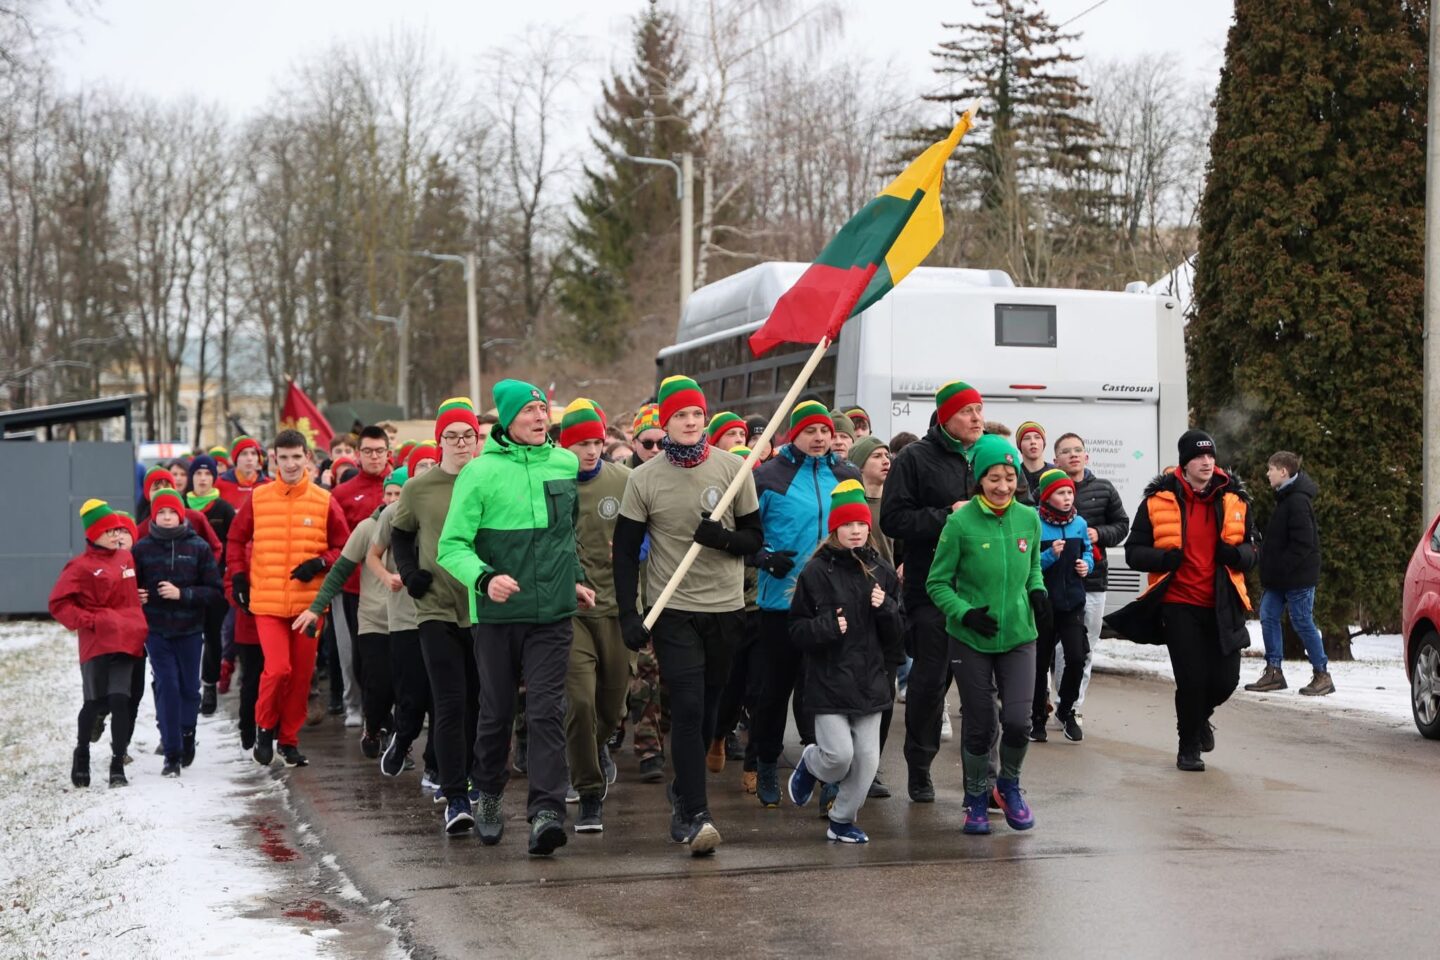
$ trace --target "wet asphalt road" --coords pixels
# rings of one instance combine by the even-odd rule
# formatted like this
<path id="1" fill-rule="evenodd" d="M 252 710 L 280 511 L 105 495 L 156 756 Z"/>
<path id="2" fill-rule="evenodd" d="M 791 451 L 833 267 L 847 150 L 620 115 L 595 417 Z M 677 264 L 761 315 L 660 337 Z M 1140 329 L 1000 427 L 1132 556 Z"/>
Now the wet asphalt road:
<path id="1" fill-rule="evenodd" d="M 858 819 L 873 841 L 861 847 L 827 843 L 815 808 L 764 810 L 739 788 L 739 763 L 711 777 L 711 807 L 726 842 L 714 858 L 696 861 L 668 841 L 664 786 L 639 783 L 629 754 L 607 802 L 605 834 L 576 836 L 553 859 L 536 861 L 525 854 L 524 779 L 513 779 L 507 794 L 508 831 L 500 846 L 484 849 L 473 835 L 446 838 L 437 809 L 418 790 L 418 771 L 386 781 L 337 722 L 306 729 L 301 739 L 313 766 L 289 772 L 297 811 L 373 901 L 392 900 L 404 938 L 417 957 L 792 957 L 796 956 L 1195 957 L 1438 956 L 1440 947 L 1433 889 L 1440 869 L 1440 744 L 1425 742 L 1409 726 L 1342 714 L 1321 716 L 1267 706 L 1242 693 L 1216 715 L 1217 746 L 1203 775 L 1176 771 L 1171 689 L 1151 679 L 1096 675 L 1086 707 L 1086 741 L 1074 745 L 1052 730 L 1050 743 L 1032 745 L 1023 779 L 1038 821 L 1034 831 L 1015 834 L 1000 821 L 989 838 L 961 835 L 959 741 L 945 744 L 935 767 L 938 803 L 917 806 L 904 797 L 904 764 L 897 735 L 887 746 L 881 769 L 897 796 L 867 803 Z"/>

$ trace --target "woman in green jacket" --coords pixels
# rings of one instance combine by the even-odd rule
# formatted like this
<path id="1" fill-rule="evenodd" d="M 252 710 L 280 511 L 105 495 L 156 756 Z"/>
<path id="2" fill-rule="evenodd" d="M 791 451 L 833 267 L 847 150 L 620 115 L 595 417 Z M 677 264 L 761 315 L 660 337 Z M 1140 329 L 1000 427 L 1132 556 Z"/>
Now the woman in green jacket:
<path id="1" fill-rule="evenodd" d="M 979 482 L 979 494 L 951 513 L 942 531 L 926 583 L 927 592 L 946 619 L 952 665 L 962 702 L 962 754 L 965 780 L 966 834 L 989 834 L 988 807 L 991 790 L 986 760 L 995 738 L 996 690 L 1000 701 L 1000 770 L 994 788 L 995 798 L 1013 830 L 1029 830 L 1035 822 L 1018 782 L 1028 742 L 1029 714 L 1033 702 L 1037 627 L 1049 618 L 1049 606 L 1040 566 L 1040 519 L 1034 509 L 1014 499 L 1021 454 L 1003 437 L 988 434 L 976 441 L 972 463 Z"/>

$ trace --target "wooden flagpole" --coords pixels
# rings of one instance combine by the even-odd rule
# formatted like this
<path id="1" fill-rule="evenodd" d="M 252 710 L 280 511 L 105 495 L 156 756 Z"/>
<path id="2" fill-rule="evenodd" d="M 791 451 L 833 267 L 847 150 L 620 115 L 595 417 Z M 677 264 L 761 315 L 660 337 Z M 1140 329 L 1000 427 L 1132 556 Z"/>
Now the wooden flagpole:
<path id="1" fill-rule="evenodd" d="M 813 374 L 832 342 L 828 336 L 822 338 L 780 404 L 779 408 L 746 458 L 742 470 L 737 473 L 710 513 L 718 519 L 730 505 L 748 475 L 752 471 L 762 446 L 771 439 Z M 673 595 L 695 560 L 703 546 L 693 542 L 644 620 L 645 629 L 650 629 Z"/>

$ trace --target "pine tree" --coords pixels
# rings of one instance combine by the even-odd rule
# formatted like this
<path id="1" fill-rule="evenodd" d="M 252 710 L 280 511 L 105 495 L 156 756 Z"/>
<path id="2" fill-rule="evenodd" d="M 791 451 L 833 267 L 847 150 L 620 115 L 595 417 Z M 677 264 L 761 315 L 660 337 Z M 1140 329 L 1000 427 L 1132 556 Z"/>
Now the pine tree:
<path id="1" fill-rule="evenodd" d="M 678 207 L 673 176 L 666 170 L 626 160 L 623 155 L 669 158 L 694 148 L 688 74 L 677 19 L 650 0 L 646 11 L 636 19 L 633 37 L 633 62 L 625 73 L 617 72 L 604 85 L 592 141 L 602 154 L 597 166 L 584 168 L 585 188 L 574 198 L 578 214 L 570 223 L 570 250 L 558 276 L 558 300 L 566 315 L 570 345 L 576 354 L 605 364 L 618 359 L 627 347 L 628 335 L 638 317 L 637 305 L 645 277 L 675 275 L 664 266 L 678 263 Z"/>
<path id="2" fill-rule="evenodd" d="M 1421 379 L 1427 18 L 1420 0 L 1238 0 L 1217 98 L 1211 161 L 1202 203 L 1195 315 L 1187 331 L 1190 396 L 1197 422 L 1214 432 L 1225 462 L 1254 482 L 1258 517 L 1267 517 L 1273 498 L 1262 478 L 1268 455 L 1281 448 L 1299 453 L 1321 489 L 1316 505 L 1325 562 L 1315 612 L 1329 651 L 1347 658 L 1349 624 L 1372 630 L 1396 629 L 1403 572 L 1420 522 Z"/>

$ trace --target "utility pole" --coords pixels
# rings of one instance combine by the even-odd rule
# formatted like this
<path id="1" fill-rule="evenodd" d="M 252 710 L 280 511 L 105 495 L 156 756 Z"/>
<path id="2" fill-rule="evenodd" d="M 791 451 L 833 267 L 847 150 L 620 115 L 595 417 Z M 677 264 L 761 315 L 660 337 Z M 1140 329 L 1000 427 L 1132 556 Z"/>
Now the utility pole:
<path id="1" fill-rule="evenodd" d="M 1440 403 L 1440 0 L 1431 0 L 1429 26 L 1429 73 L 1426 169 L 1425 275 L 1424 288 L 1423 378 L 1422 497 L 1424 513 L 1421 519 L 1422 529 L 1440 510 Z"/>
<path id="2" fill-rule="evenodd" d="M 680 257 L 679 304 L 681 313 L 693 289 L 694 267 L 694 154 L 687 151 L 682 154 L 680 165 L 669 159 L 636 156 L 623 153 L 617 154 L 625 159 L 642 164 L 668 167 L 677 175 L 677 198 L 680 208 Z"/>
<path id="3" fill-rule="evenodd" d="M 470 389 L 477 410 L 484 410 L 481 385 L 480 356 L 476 278 L 477 257 L 473 252 L 463 255 L 439 254 L 428 251 L 415 251 L 412 255 L 439 261 L 459 263 L 464 267 L 467 287 L 467 328 Z"/>

